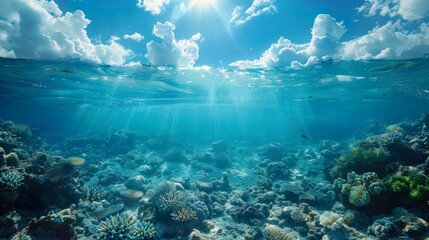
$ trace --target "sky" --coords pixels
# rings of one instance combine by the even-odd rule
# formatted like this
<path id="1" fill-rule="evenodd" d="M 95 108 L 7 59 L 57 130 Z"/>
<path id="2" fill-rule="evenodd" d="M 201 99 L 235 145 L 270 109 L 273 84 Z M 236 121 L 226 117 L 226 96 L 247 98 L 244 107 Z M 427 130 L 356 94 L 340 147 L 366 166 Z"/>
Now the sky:
<path id="1" fill-rule="evenodd" d="M 429 52 L 429 0 L 222 0 L 120 0 L 0 0 L 0 57 L 35 59 L 57 59 L 78 58 L 102 64 L 131 66 L 146 65 L 164 65 L 188 68 L 204 66 L 219 67 L 229 66 L 243 68 L 302 67 L 332 59 L 356 60 L 379 59 L 405 59 L 422 57 Z"/>

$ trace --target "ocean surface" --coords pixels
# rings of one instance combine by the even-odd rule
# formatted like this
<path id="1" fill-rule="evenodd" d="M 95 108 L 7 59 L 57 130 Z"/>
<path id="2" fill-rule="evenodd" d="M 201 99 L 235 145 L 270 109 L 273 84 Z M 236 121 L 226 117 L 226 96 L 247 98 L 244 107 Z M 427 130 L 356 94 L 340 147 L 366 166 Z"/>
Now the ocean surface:
<path id="1" fill-rule="evenodd" d="M 47 61 L 14 59 L 0 59 L 0 239 L 94 240 L 99 239 L 263 240 L 390 239 L 429 239 L 429 58 L 408 60 L 387 61 L 330 61 L 298 69 L 283 68 L 275 69 L 198 68 L 186 69 L 147 66 L 123 67 L 100 65 L 78 60 Z"/>
<path id="2" fill-rule="evenodd" d="M 302 140 L 301 135 L 307 136 L 310 140 L 350 138 L 371 121 L 377 124 L 388 124 L 419 116 L 429 110 L 429 59 L 421 59 L 390 61 L 333 61 L 299 69 L 263 69 L 241 70 L 230 68 L 211 68 L 181 69 L 170 67 L 118 67 L 94 64 L 77 60 L 52 61 L 0 59 L 0 117 L 27 124 L 44 133 L 71 136 L 81 136 L 117 130 L 125 130 L 147 134 L 171 133 L 191 138 L 250 139 L 266 136 L 279 138 L 290 142 Z"/>

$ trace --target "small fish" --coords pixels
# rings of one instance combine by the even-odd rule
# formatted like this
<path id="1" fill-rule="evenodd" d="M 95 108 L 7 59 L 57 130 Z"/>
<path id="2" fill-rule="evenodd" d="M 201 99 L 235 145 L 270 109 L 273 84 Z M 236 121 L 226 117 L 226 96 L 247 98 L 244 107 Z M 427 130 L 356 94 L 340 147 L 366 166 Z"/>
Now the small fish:
<path id="1" fill-rule="evenodd" d="M 388 94 L 384 93 L 383 92 L 382 96 L 386 96 Z"/>
<path id="2" fill-rule="evenodd" d="M 301 134 L 300 137 L 304 139 L 308 139 L 308 136 L 304 135 L 306 134 Z"/>

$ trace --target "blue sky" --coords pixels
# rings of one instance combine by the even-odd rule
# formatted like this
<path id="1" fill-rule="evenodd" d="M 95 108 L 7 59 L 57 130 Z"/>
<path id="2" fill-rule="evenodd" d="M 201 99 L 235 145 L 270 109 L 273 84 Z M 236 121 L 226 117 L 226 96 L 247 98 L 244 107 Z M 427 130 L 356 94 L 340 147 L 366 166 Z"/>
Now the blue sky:
<path id="1" fill-rule="evenodd" d="M 165 65 L 174 65 L 180 67 L 207 66 L 233 66 L 242 68 L 263 67 L 299 67 L 317 63 L 326 59 L 345 59 L 350 60 L 373 59 L 396 59 L 420 57 L 429 52 L 429 0 L 303 0 L 299 1 L 279 0 L 112 0 L 97 1 L 82 0 L 0 0 L 0 57 L 41 59 L 80 58 L 100 63 L 118 65 L 137 65 L 142 64 Z"/>

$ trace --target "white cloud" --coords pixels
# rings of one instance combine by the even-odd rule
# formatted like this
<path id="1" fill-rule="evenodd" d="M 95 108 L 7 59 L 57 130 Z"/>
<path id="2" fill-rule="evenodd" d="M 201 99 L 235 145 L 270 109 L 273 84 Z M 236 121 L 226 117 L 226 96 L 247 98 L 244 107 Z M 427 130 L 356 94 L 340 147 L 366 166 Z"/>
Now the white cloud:
<path id="1" fill-rule="evenodd" d="M 429 16 L 429 1 L 425 0 L 365 0 L 364 4 L 358 8 L 358 12 L 363 12 L 367 16 L 373 16 L 378 14 L 382 16 L 388 16 L 393 17 L 398 15 L 402 17 L 403 19 L 413 21 L 411 20 L 416 20 L 423 19 Z"/>
<path id="2" fill-rule="evenodd" d="M 274 4 L 276 0 L 254 0 L 249 8 L 247 8 L 243 13 L 244 7 L 245 6 L 236 6 L 231 14 L 229 21 L 229 24 L 234 24 L 232 25 L 238 26 L 243 24 L 253 19 L 254 18 L 263 14 L 269 14 L 277 12 L 277 8 Z"/>
<path id="3" fill-rule="evenodd" d="M 194 67 L 195 62 L 199 57 L 199 47 L 197 43 L 203 36 L 199 33 L 195 34 L 189 39 L 176 40 L 174 33 L 175 27 L 174 23 L 168 22 L 163 23 L 157 22 L 153 29 L 153 34 L 161 39 L 162 39 L 162 43 L 157 43 L 153 41 L 146 44 L 147 52 L 146 57 L 151 64 L 156 65 L 171 65 L 186 68 Z"/>
<path id="4" fill-rule="evenodd" d="M 312 37 L 310 42 L 305 44 L 297 44 L 293 43 L 288 39 L 282 37 L 275 43 L 271 45 L 269 49 L 264 52 L 260 59 L 252 60 L 243 60 L 232 63 L 231 66 L 236 66 L 241 68 L 258 67 L 256 68 L 271 67 L 294 66 L 302 66 L 312 64 L 323 58 L 336 52 L 340 44 L 338 41 L 346 30 L 342 23 L 339 23 L 329 15 L 325 14 L 321 14 L 316 17 L 312 30 Z"/>
<path id="5" fill-rule="evenodd" d="M 395 22 L 388 21 L 385 25 L 376 27 L 367 34 L 365 35 L 344 43 L 339 55 L 340 55 L 347 59 L 353 59 L 357 60 L 364 59 L 392 59 L 411 58 L 422 57 L 423 54 L 429 52 L 429 32 L 428 24 L 424 23 L 420 25 L 420 27 L 417 31 L 409 33 L 408 31 L 404 30 L 403 24 L 399 20 Z"/>
<path id="6" fill-rule="evenodd" d="M 429 1 L 427 0 L 400 0 L 398 12 L 404 19 L 409 20 L 416 20 L 425 18 L 429 16 Z"/>
<path id="7" fill-rule="evenodd" d="M 137 0 L 137 6 L 140 8 L 144 8 L 145 11 L 149 12 L 153 15 L 159 15 L 165 6 L 169 4 L 170 2 L 170 0 Z"/>
<path id="8" fill-rule="evenodd" d="M 63 14 L 54 1 L 38 0 L 40 1 L 26 0 L 15 0 L 13 1 L 1 0 L 0 19 L 0 57 L 9 57 L 35 59 L 54 59 L 68 57 L 85 59 L 99 63 L 116 65 L 120 65 L 124 63 L 131 52 L 118 43 L 116 38 L 112 37 L 107 44 L 93 44 L 87 35 L 86 28 L 90 22 L 82 11 L 78 10 L 73 13 L 67 12 Z"/>
<path id="9" fill-rule="evenodd" d="M 140 42 L 144 39 L 144 38 L 145 37 L 140 34 L 136 32 L 132 34 L 131 35 L 127 34 L 124 35 L 124 39 L 130 39 L 135 41 Z"/>
<path id="10" fill-rule="evenodd" d="M 301 44 L 296 44 L 282 37 L 265 51 L 259 59 L 251 60 L 242 60 L 231 63 L 230 65 L 242 68 L 256 68 L 289 66 L 296 67 L 311 65 L 325 59 L 346 59 L 350 60 L 373 59 L 391 59 L 414 58 L 420 57 L 429 52 L 429 23 L 422 23 L 416 31 L 411 32 L 406 30 L 404 24 L 399 20 L 395 22 L 388 21 L 385 25 L 376 27 L 364 35 L 348 41 L 341 42 L 340 39 L 347 30 L 342 23 L 337 21 L 329 15 L 325 14 L 321 14 L 316 17 L 312 30 L 312 37 L 309 43 Z"/>

